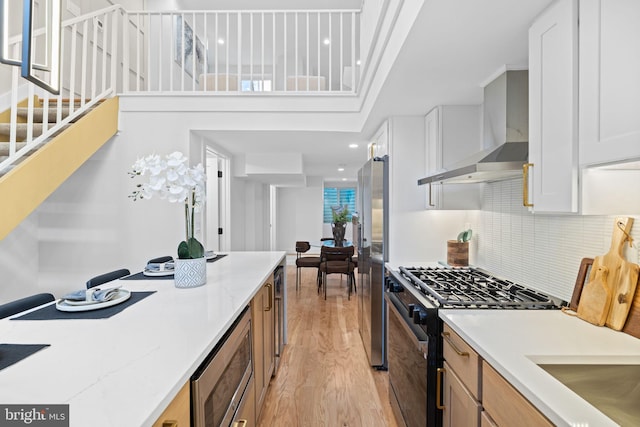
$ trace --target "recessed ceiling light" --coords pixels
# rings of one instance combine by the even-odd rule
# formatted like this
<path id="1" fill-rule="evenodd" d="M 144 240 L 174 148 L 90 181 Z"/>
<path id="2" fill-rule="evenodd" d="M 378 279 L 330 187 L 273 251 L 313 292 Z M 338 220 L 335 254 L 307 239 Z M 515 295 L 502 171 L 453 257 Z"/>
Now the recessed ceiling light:
<path id="1" fill-rule="evenodd" d="M 341 172 L 342 172 L 346 169 L 343 167 L 338 167 L 338 171 Z"/>
<path id="2" fill-rule="evenodd" d="M 356 61 L 356 65 L 359 65 L 357 66 L 361 65 L 361 61 L 359 59 Z"/>
<path id="3" fill-rule="evenodd" d="M 347 181 L 347 178 L 342 178 L 342 181 Z"/>
<path id="4" fill-rule="evenodd" d="M 323 41 L 323 43 L 325 46 L 330 44 L 330 39 L 328 38 L 324 38 Z"/>
<path id="5" fill-rule="evenodd" d="M 225 40 L 222 38 L 218 38 L 217 42 L 219 45 L 223 45 L 225 44 Z"/>
<path id="6" fill-rule="evenodd" d="M 358 144 L 354 143 L 350 144 L 349 143 L 349 148 L 355 149 L 353 148 L 358 148 Z"/>

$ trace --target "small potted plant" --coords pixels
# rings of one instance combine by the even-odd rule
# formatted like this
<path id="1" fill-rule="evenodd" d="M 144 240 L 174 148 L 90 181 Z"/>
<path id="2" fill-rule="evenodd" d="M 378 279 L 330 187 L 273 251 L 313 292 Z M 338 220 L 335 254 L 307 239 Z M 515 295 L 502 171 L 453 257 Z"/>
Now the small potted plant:
<path id="1" fill-rule="evenodd" d="M 195 212 L 199 212 L 204 204 L 205 196 L 205 172 L 202 164 L 192 167 L 187 166 L 188 159 L 180 152 L 174 152 L 163 157 L 153 154 L 137 160 L 129 173 L 132 178 L 149 174 L 148 182 L 139 184 L 129 197 L 135 201 L 139 199 L 149 199 L 155 195 L 172 203 L 183 203 L 185 218 L 185 239 L 179 243 L 177 250 L 178 259 L 176 259 L 174 269 L 175 287 L 194 287 L 206 284 L 206 259 L 204 255 L 204 247 L 195 237 L 194 232 Z"/>
<path id="2" fill-rule="evenodd" d="M 349 211 L 347 205 L 342 206 L 338 206 L 332 207 L 332 231 L 334 239 L 334 245 L 337 247 L 343 246 L 344 239 L 346 228 L 346 223 L 348 219 Z"/>

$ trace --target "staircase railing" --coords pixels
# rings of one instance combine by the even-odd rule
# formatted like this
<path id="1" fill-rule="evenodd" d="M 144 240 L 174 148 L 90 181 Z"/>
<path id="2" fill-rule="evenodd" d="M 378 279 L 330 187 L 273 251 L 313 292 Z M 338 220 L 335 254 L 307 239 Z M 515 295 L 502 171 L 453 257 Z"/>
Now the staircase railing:
<path id="1" fill-rule="evenodd" d="M 8 157 L 0 162 L 0 172 L 36 148 L 52 136 L 61 131 L 70 123 L 89 110 L 102 99 L 113 96 L 124 73 L 119 71 L 122 67 L 118 55 L 120 42 L 119 35 L 127 17 L 126 12 L 119 6 L 113 6 L 84 16 L 63 21 L 61 35 L 60 72 L 61 91 L 59 95 L 54 96 L 32 83 L 20 79 L 20 69 L 14 66 L 12 72 L 11 105 Z M 9 40 L 9 49 L 15 57 L 19 57 L 22 47 L 21 36 Z M 43 110 L 42 115 L 41 130 L 33 126 L 35 122 L 34 110 L 40 104 Z M 26 115 L 18 117 L 18 106 L 26 91 L 27 97 Z M 26 128 L 26 136 L 18 138 L 18 128 Z M 49 119 L 50 109 L 56 111 L 54 121 Z M 35 36 L 42 35 L 43 31 L 35 31 Z M 63 106 L 67 106 L 68 110 L 63 116 Z"/>

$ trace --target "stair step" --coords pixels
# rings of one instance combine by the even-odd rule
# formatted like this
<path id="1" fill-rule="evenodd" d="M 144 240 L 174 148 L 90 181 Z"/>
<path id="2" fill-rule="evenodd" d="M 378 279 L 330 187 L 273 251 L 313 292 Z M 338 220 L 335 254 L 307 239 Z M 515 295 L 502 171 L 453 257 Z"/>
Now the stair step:
<path id="1" fill-rule="evenodd" d="M 16 126 L 16 138 L 21 140 L 27 137 L 27 124 L 23 123 L 18 123 Z M 34 123 L 32 126 L 33 131 L 32 134 L 34 138 L 42 134 L 43 124 Z M 0 123 L 0 135 L 4 135 L 9 136 L 10 134 L 10 129 L 11 125 L 8 123 Z"/>
<path id="2" fill-rule="evenodd" d="M 43 121 L 44 112 L 44 108 L 33 108 L 33 119 L 34 123 L 38 123 Z M 48 123 L 53 123 L 57 122 L 57 110 L 54 104 L 48 110 Z M 29 112 L 28 108 L 22 107 L 18 107 L 17 111 L 17 115 L 27 120 Z M 62 119 L 66 118 L 69 114 L 70 110 L 68 106 L 62 106 Z M 91 107 L 82 114 L 71 121 L 75 122 L 86 114 L 94 109 L 96 107 Z"/>
<path id="3" fill-rule="evenodd" d="M 9 154 L 9 142 L 0 142 L 0 157 L 0 161 L 2 161 L 6 159 Z M 16 151 L 17 151 L 23 148 L 26 144 L 27 143 L 17 142 L 16 145 Z"/>
<path id="4" fill-rule="evenodd" d="M 27 136 L 27 129 L 28 125 L 24 123 L 18 123 L 16 126 L 16 139 L 20 140 L 24 140 Z M 32 135 L 34 138 L 40 136 L 43 132 L 43 125 L 38 123 L 32 123 Z M 10 124 L 6 123 L 0 123 L 0 134 L 9 137 L 10 135 Z M 61 130 L 65 129 L 70 125 L 65 125 Z M 49 127 L 51 127 L 51 123 Z"/>
<path id="5" fill-rule="evenodd" d="M 33 122 L 42 122 L 44 114 L 44 108 L 33 108 Z M 54 105 L 48 109 L 48 122 L 52 123 L 57 121 L 57 110 Z M 17 116 L 27 119 L 29 113 L 29 109 L 24 107 L 18 107 L 17 112 Z M 69 107 L 62 106 L 62 117 L 63 119 L 69 115 Z"/>

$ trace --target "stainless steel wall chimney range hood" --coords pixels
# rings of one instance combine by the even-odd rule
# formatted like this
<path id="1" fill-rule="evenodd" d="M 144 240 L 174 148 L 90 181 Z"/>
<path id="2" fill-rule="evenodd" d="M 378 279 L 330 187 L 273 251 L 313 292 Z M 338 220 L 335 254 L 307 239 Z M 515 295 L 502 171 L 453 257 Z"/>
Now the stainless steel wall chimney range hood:
<path id="1" fill-rule="evenodd" d="M 437 173 L 418 180 L 418 185 L 437 183 L 449 184 L 454 183 L 471 183 L 496 181 L 515 178 L 521 176 L 523 165 L 528 162 L 528 71 L 507 71 L 485 87 L 483 107 L 483 144 L 486 149 L 473 155 L 461 162 Z"/>

